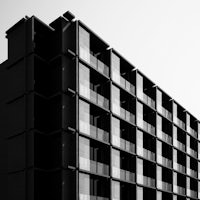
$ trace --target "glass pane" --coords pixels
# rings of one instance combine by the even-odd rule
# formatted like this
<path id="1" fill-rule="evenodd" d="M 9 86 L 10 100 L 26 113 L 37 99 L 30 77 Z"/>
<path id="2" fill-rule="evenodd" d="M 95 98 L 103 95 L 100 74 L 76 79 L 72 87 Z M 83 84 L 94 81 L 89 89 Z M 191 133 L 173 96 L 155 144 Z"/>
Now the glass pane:
<path id="1" fill-rule="evenodd" d="M 174 172 L 173 175 L 173 192 L 176 192 L 176 194 L 178 190 L 177 187 L 177 173 Z"/>
<path id="2" fill-rule="evenodd" d="M 200 142 L 200 123 L 198 123 L 198 138 Z"/>
<path id="3" fill-rule="evenodd" d="M 187 132 L 191 133 L 190 132 L 190 116 L 187 112 L 186 116 L 187 130 Z"/>
<path id="4" fill-rule="evenodd" d="M 120 183 L 115 181 L 112 181 L 112 200 L 120 200 Z"/>
<path id="5" fill-rule="evenodd" d="M 162 94 L 160 90 L 157 90 L 157 109 L 161 114 L 162 112 Z"/>
<path id="6" fill-rule="evenodd" d="M 159 192 L 158 190 L 157 195 L 157 200 L 162 200 L 162 192 Z"/>
<path id="7" fill-rule="evenodd" d="M 112 87 L 112 109 L 113 113 L 114 113 L 118 115 L 120 115 L 120 91 L 117 87 L 113 86 Z"/>
<path id="8" fill-rule="evenodd" d="M 173 103 L 173 122 L 177 124 L 177 104 L 175 103 Z"/>
<path id="9" fill-rule="evenodd" d="M 143 128 L 143 105 L 141 103 L 137 102 L 137 125 L 142 128 Z"/>
<path id="10" fill-rule="evenodd" d="M 143 200 L 143 188 L 139 187 L 137 187 L 137 200 Z"/>
<path id="11" fill-rule="evenodd" d="M 112 144 L 117 146 L 120 147 L 120 121 L 117 119 L 112 117 L 112 128 L 111 126 L 112 130 Z"/>
<path id="12" fill-rule="evenodd" d="M 80 63 L 79 64 L 79 91 L 81 95 L 89 99 L 90 97 L 90 73 L 89 69 Z"/>
<path id="13" fill-rule="evenodd" d="M 143 184 L 143 160 L 139 159 L 137 159 L 137 183 Z"/>
<path id="14" fill-rule="evenodd" d="M 113 177 L 120 178 L 120 152 L 116 150 L 112 150 L 112 175 Z"/>
<path id="15" fill-rule="evenodd" d="M 157 136 L 160 138 L 162 138 L 162 119 L 158 114 L 157 116 Z"/>
<path id="16" fill-rule="evenodd" d="M 143 77 L 139 74 L 137 74 L 137 97 L 139 97 L 142 101 L 143 99 Z"/>
<path id="17" fill-rule="evenodd" d="M 162 164 L 162 143 L 159 141 L 157 141 L 157 162 L 161 164 Z"/>
<path id="18" fill-rule="evenodd" d="M 81 27 L 79 27 L 79 52 L 80 58 L 81 58 L 89 63 L 90 63 L 90 34 L 85 30 Z"/>
<path id="19" fill-rule="evenodd" d="M 160 189 L 162 189 L 162 168 L 161 167 L 157 167 L 157 187 Z"/>
<path id="20" fill-rule="evenodd" d="M 89 104 L 80 100 L 79 103 L 79 128 L 80 132 L 90 135 L 90 111 Z"/>
<path id="21" fill-rule="evenodd" d="M 143 132 L 142 132 L 138 130 L 137 131 L 137 154 L 141 156 L 143 156 Z"/>
<path id="22" fill-rule="evenodd" d="M 88 139 L 81 137 L 79 137 L 79 167 L 82 169 L 86 170 L 90 170 L 90 143 Z"/>
<path id="23" fill-rule="evenodd" d="M 88 199 L 88 198 L 90 194 L 90 180 L 89 175 L 83 174 L 80 173 L 79 176 L 79 192 L 80 200 Z"/>
<path id="24" fill-rule="evenodd" d="M 112 54 L 112 62 L 111 60 L 112 64 L 111 62 L 112 70 L 112 80 L 119 84 L 120 84 L 120 58 L 113 53 Z"/>

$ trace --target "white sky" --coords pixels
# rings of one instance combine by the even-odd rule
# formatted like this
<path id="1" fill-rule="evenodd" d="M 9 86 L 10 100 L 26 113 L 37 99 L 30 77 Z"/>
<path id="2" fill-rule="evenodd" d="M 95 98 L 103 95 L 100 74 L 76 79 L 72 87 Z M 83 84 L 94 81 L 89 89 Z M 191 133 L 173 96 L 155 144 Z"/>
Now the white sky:
<path id="1" fill-rule="evenodd" d="M 103 39 L 126 58 L 185 108 L 195 116 L 200 119 L 200 48 L 200 0 L 120 0 L 62 0 L 53 1 L 46 0 L 0 0 L 0 63 L 7 58 L 7 42 L 5 38 L 5 31 L 26 15 L 30 16 L 35 15 L 43 21 L 48 24 L 62 14 L 69 10 L 79 19 L 87 25 Z"/>

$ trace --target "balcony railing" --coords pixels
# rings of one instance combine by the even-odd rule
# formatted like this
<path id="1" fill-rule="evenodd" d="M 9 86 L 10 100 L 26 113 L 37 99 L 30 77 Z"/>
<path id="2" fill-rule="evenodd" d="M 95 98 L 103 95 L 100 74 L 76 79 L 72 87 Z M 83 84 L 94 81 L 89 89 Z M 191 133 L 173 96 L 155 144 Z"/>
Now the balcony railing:
<path id="1" fill-rule="evenodd" d="M 192 190 L 187 188 L 187 196 L 189 196 L 193 198 L 197 198 L 197 191 Z"/>
<path id="2" fill-rule="evenodd" d="M 112 137 L 113 145 L 114 145 L 126 151 L 133 153 L 135 153 L 135 144 L 122 138 L 120 138 L 120 137 L 113 134 Z"/>
<path id="3" fill-rule="evenodd" d="M 109 76 L 109 67 L 101 61 L 94 56 L 95 55 L 90 54 L 90 62 L 91 66 L 97 70 L 101 73 L 107 76 Z"/>
<path id="4" fill-rule="evenodd" d="M 80 84 L 80 94 L 93 102 L 104 108 L 109 109 L 109 100 L 103 96 L 94 91 L 87 87 L 82 84 Z"/>
<path id="5" fill-rule="evenodd" d="M 122 169 L 113 166 L 112 169 L 112 176 L 116 178 L 118 178 L 125 181 L 131 182 L 135 182 L 135 173 Z"/>
<path id="6" fill-rule="evenodd" d="M 172 191 L 172 184 L 171 184 L 167 182 L 157 180 L 158 187 L 163 190 L 170 191 Z"/>
<path id="7" fill-rule="evenodd" d="M 175 123 L 181 128 L 185 130 L 186 126 L 186 124 L 181 120 L 175 116 L 173 116 L 174 120 Z"/>
<path id="8" fill-rule="evenodd" d="M 155 127 L 147 122 L 145 121 L 143 121 L 143 129 L 149 133 L 155 135 Z"/>
<path id="9" fill-rule="evenodd" d="M 137 182 L 144 185 L 151 187 L 155 187 L 155 179 L 150 177 L 145 176 L 140 174 L 137 174 Z"/>
<path id="10" fill-rule="evenodd" d="M 173 168 L 178 171 L 182 173 L 185 173 L 185 168 L 186 170 L 185 166 L 182 165 L 174 161 L 173 164 Z"/>
<path id="11" fill-rule="evenodd" d="M 81 132 L 94 138 L 104 142 L 109 142 L 109 133 L 106 131 L 95 126 L 89 124 L 89 123 L 82 120 L 80 120 L 80 128 L 79 126 L 80 132 Z"/>
<path id="12" fill-rule="evenodd" d="M 159 159 L 157 161 L 161 164 L 167 167 L 171 168 L 172 166 L 172 161 L 171 160 L 160 155 L 157 155 L 157 159 Z"/>
<path id="13" fill-rule="evenodd" d="M 109 109 L 109 100 L 96 92 L 92 90 L 90 90 L 90 100 L 102 107 L 107 108 L 105 109 Z"/>
<path id="14" fill-rule="evenodd" d="M 185 151 L 186 146 L 182 143 L 176 139 L 174 137 L 173 141 L 173 145 L 179 149 L 183 151 Z"/>
<path id="15" fill-rule="evenodd" d="M 137 148 L 138 154 L 139 155 L 140 155 L 145 158 L 152 161 L 155 161 L 155 153 L 151 151 L 144 148 L 138 146 Z"/>
<path id="16" fill-rule="evenodd" d="M 148 105 L 153 108 L 155 108 L 155 101 L 150 97 L 144 93 L 143 94 L 143 101 Z"/>
<path id="17" fill-rule="evenodd" d="M 85 194 L 79 194 L 79 200 L 110 200 L 108 199 L 110 198 L 97 196 Z"/>
<path id="18" fill-rule="evenodd" d="M 163 107 L 162 108 L 162 115 L 166 118 L 170 120 L 172 120 L 172 113 L 168 111 L 168 110 Z"/>
<path id="19" fill-rule="evenodd" d="M 109 175 L 109 166 L 105 164 L 95 161 L 94 161 L 87 158 L 81 157 L 79 159 L 80 164 L 79 162 L 80 169 L 86 170 L 91 172 L 94 173 L 102 175 Z"/>
<path id="20" fill-rule="evenodd" d="M 190 126 L 190 133 L 193 137 L 197 138 L 197 134 L 198 136 L 197 132 L 198 131 L 196 131 L 192 128 Z"/>
<path id="21" fill-rule="evenodd" d="M 135 94 L 135 86 L 121 76 L 120 77 L 120 86 L 132 94 Z"/>
<path id="22" fill-rule="evenodd" d="M 187 153 L 197 158 L 197 151 L 196 151 L 192 149 L 188 146 L 187 147 Z"/>
<path id="23" fill-rule="evenodd" d="M 131 123 L 135 124 L 135 115 L 132 113 L 128 111 L 121 107 L 120 108 L 120 117 L 121 117 L 127 121 Z"/>
<path id="24" fill-rule="evenodd" d="M 157 133 L 158 133 L 158 137 L 164 141 L 171 144 L 172 142 L 172 137 L 160 130 L 158 130 Z"/>
<path id="25" fill-rule="evenodd" d="M 95 126 L 91 125 L 90 126 L 90 130 L 91 136 L 97 139 L 105 142 L 109 142 L 109 133 L 106 131 Z"/>
<path id="26" fill-rule="evenodd" d="M 174 192 L 182 195 L 185 195 L 186 189 L 182 187 L 177 185 L 173 185 L 174 189 Z"/>
<path id="27" fill-rule="evenodd" d="M 197 171 L 193 170 L 194 169 L 187 168 L 187 174 L 190 176 L 197 178 Z"/>

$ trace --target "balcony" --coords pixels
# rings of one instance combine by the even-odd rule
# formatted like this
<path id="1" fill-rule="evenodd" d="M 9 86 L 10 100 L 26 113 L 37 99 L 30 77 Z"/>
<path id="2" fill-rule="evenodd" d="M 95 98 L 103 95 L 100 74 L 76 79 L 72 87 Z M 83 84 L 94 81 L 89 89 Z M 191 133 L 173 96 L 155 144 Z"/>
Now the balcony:
<path id="1" fill-rule="evenodd" d="M 196 138 L 198 137 L 197 131 L 196 131 L 192 128 L 190 126 L 190 135 L 191 135 Z"/>
<path id="2" fill-rule="evenodd" d="M 176 124 L 181 128 L 184 130 L 185 130 L 186 126 L 186 124 L 181 120 L 175 116 L 174 117 L 174 121 L 178 122 Z"/>
<path id="3" fill-rule="evenodd" d="M 172 137 L 160 130 L 158 130 L 157 134 L 158 132 L 158 137 L 164 141 L 168 143 L 172 144 Z"/>
<path id="4" fill-rule="evenodd" d="M 98 140 L 105 142 L 109 142 L 109 133 L 106 131 L 95 126 L 91 125 L 84 121 L 80 120 L 80 130 L 85 130 L 84 132 L 85 134 L 90 136 Z"/>
<path id="5" fill-rule="evenodd" d="M 163 107 L 162 108 L 162 115 L 166 118 L 171 121 L 172 119 L 172 113 L 168 111 L 168 110 Z"/>
<path id="6" fill-rule="evenodd" d="M 79 162 L 80 169 L 86 170 L 91 172 L 94 173 L 102 175 L 107 175 L 108 177 L 109 173 L 109 166 L 105 164 L 95 161 L 94 161 L 87 158 L 81 157 L 79 159 L 80 164 Z"/>
<path id="7" fill-rule="evenodd" d="M 186 189 L 182 187 L 177 185 L 173 185 L 174 189 L 174 192 L 180 194 L 181 195 L 185 195 L 186 190 L 184 190 Z"/>
<path id="8" fill-rule="evenodd" d="M 163 165 L 170 168 L 172 167 L 172 161 L 171 160 L 160 155 L 157 155 L 158 162 Z"/>
<path id="9" fill-rule="evenodd" d="M 97 104 L 102 107 L 106 109 L 109 109 L 109 100 L 104 97 L 96 92 L 90 89 L 90 100 L 96 104 Z"/>
<path id="10" fill-rule="evenodd" d="M 109 198 L 104 197 L 96 196 L 85 194 L 79 194 L 79 200 L 109 200 Z"/>
<path id="11" fill-rule="evenodd" d="M 169 182 L 159 181 L 158 179 L 157 183 L 160 187 L 161 185 L 161 189 L 167 191 L 172 191 L 172 184 L 168 183 Z"/>
<path id="12" fill-rule="evenodd" d="M 155 127 L 147 122 L 145 121 L 143 121 L 143 129 L 149 133 L 155 135 Z"/>
<path id="13" fill-rule="evenodd" d="M 135 144 L 131 142 L 117 136 L 113 135 L 112 137 L 113 141 L 113 144 L 126 151 L 133 153 L 135 153 Z"/>
<path id="14" fill-rule="evenodd" d="M 101 61 L 94 56 L 95 55 L 90 54 L 90 65 L 98 71 L 103 74 L 107 76 L 109 76 L 109 67 Z"/>
<path id="15" fill-rule="evenodd" d="M 121 76 L 120 77 L 120 86 L 130 93 L 134 95 L 135 95 L 135 86 Z"/>
<path id="16" fill-rule="evenodd" d="M 143 94 L 143 101 L 149 106 L 155 109 L 155 101 L 150 97 L 144 93 Z"/>
<path id="17" fill-rule="evenodd" d="M 155 179 L 150 177 L 138 174 L 137 173 L 138 182 L 144 185 L 151 187 L 155 187 Z"/>
<path id="18" fill-rule="evenodd" d="M 118 178 L 125 181 L 131 182 L 135 182 L 135 173 L 122 169 L 113 166 L 112 169 L 112 171 L 113 177 Z"/>
<path id="19" fill-rule="evenodd" d="M 120 117 L 129 122 L 135 124 L 135 115 L 132 113 L 128 111 L 121 107 L 120 108 Z"/>
<path id="20" fill-rule="evenodd" d="M 186 147 L 183 143 L 179 142 L 178 140 L 174 138 L 173 141 L 173 145 L 179 149 L 183 151 L 185 151 Z"/>
<path id="21" fill-rule="evenodd" d="M 187 168 L 187 173 L 188 175 L 193 177 L 196 178 L 197 178 L 197 171 L 193 170 L 194 169 Z"/>
<path id="22" fill-rule="evenodd" d="M 140 152 L 138 154 L 149 160 L 154 161 L 155 161 L 155 153 L 146 149 L 141 147 L 137 147 L 137 150 Z"/>
<path id="23" fill-rule="evenodd" d="M 182 173 L 185 173 L 185 166 L 182 165 L 176 162 L 173 162 L 173 165 L 174 169 Z"/>
<path id="24" fill-rule="evenodd" d="M 90 124 L 90 129 L 91 137 L 92 137 L 105 142 L 109 142 L 109 134 L 108 132 L 101 129 L 95 126 L 91 125 Z"/>
<path id="25" fill-rule="evenodd" d="M 189 147 L 188 145 L 187 148 L 187 153 L 192 156 L 197 158 L 197 152 Z"/>
<path id="26" fill-rule="evenodd" d="M 187 188 L 187 196 L 189 196 L 193 198 L 197 198 L 197 191 L 192 190 Z"/>

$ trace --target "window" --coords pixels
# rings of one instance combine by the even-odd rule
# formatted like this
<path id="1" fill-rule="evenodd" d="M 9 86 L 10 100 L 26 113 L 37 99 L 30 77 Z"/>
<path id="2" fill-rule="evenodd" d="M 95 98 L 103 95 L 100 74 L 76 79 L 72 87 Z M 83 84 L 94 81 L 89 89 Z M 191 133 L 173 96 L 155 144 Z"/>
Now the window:
<path id="1" fill-rule="evenodd" d="M 80 200 L 84 200 L 89 198 L 90 194 L 90 180 L 89 175 L 83 174 L 79 174 L 79 194 Z"/>
<path id="2" fill-rule="evenodd" d="M 162 189 L 162 168 L 158 166 L 157 167 L 157 187 L 160 189 Z"/>
<path id="3" fill-rule="evenodd" d="M 162 113 L 162 92 L 159 90 L 157 90 L 157 111 L 161 113 Z"/>
<path id="4" fill-rule="evenodd" d="M 120 86 L 120 58 L 113 53 L 112 52 L 112 56 L 111 60 L 112 58 L 111 62 L 113 63 L 111 63 L 112 69 L 112 80 L 119 84 Z"/>
<path id="5" fill-rule="evenodd" d="M 90 147 L 89 140 L 85 138 L 81 137 L 79 137 L 79 165 L 80 169 L 89 170 L 90 170 Z"/>
<path id="6" fill-rule="evenodd" d="M 162 192 L 157 191 L 157 200 L 162 200 Z"/>
<path id="7" fill-rule="evenodd" d="M 121 199 L 120 196 L 120 183 L 115 181 L 112 181 L 112 200 L 120 200 Z"/>
<path id="8" fill-rule="evenodd" d="M 80 58 L 81 58 L 87 62 L 90 63 L 90 36 L 88 32 L 81 27 L 79 25 L 79 52 Z"/>
<path id="9" fill-rule="evenodd" d="M 141 103 L 137 102 L 137 125 L 142 128 L 143 128 L 143 105 Z"/>
<path id="10" fill-rule="evenodd" d="M 117 119 L 112 117 L 112 144 L 116 146 L 120 147 L 120 121 Z"/>
<path id="11" fill-rule="evenodd" d="M 118 115 L 120 115 L 120 91 L 117 87 L 113 86 L 112 87 L 112 109 L 113 113 L 114 113 Z"/>
<path id="12" fill-rule="evenodd" d="M 177 124 L 178 123 L 177 116 L 177 104 L 175 103 L 173 103 L 173 122 Z"/>
<path id="13" fill-rule="evenodd" d="M 162 139 L 162 119 L 158 114 L 157 117 L 157 136 Z"/>
<path id="14" fill-rule="evenodd" d="M 137 97 L 139 97 L 142 101 L 143 99 L 143 77 L 139 74 L 137 74 Z"/>
<path id="15" fill-rule="evenodd" d="M 80 100 L 79 103 L 79 128 L 80 132 L 90 135 L 90 109 L 89 104 L 85 102 Z"/>
<path id="16" fill-rule="evenodd" d="M 89 69 L 80 63 L 79 64 L 79 89 L 80 95 L 81 95 L 89 99 L 90 97 L 90 73 Z"/>
<path id="17" fill-rule="evenodd" d="M 143 188 L 139 187 L 137 187 L 137 200 L 143 200 Z"/>
<path id="18" fill-rule="evenodd" d="M 143 132 L 142 132 L 139 130 L 137 130 L 137 154 L 141 156 L 143 156 Z"/>
<path id="19" fill-rule="evenodd" d="M 112 152 L 112 176 L 116 178 L 120 178 L 120 152 L 116 150 L 113 149 Z"/>
<path id="20" fill-rule="evenodd" d="M 143 184 L 143 160 L 139 159 L 137 159 L 137 183 Z"/>

